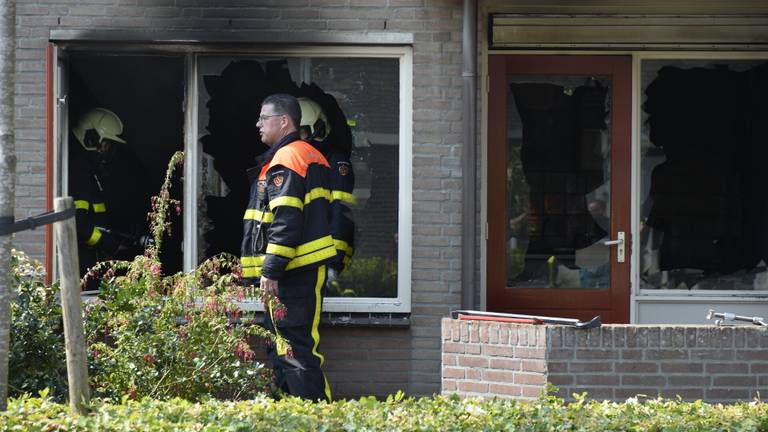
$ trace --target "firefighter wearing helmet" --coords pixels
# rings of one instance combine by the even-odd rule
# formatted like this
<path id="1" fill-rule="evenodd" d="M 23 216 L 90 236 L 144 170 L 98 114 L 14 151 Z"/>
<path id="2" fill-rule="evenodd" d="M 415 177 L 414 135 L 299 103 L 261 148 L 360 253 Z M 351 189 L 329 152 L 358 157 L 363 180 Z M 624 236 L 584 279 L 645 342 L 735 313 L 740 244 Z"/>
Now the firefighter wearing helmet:
<path id="1" fill-rule="evenodd" d="M 104 193 L 104 182 L 100 173 L 99 165 L 105 155 L 115 146 L 127 144 L 125 140 L 120 136 L 123 132 L 123 123 L 115 113 L 105 108 L 94 108 L 84 114 L 70 132 L 69 145 L 69 193 L 74 199 L 76 210 L 76 223 L 81 277 L 98 261 L 113 259 L 132 242 L 110 229 L 110 216 Z M 97 286 L 90 286 L 86 289 L 95 289 Z"/>
<path id="2" fill-rule="evenodd" d="M 305 97 L 298 98 L 302 114 L 299 130 L 301 137 L 323 153 L 331 168 L 331 201 L 329 218 L 331 226 L 331 233 L 333 237 L 337 252 L 336 260 L 328 266 L 328 283 L 329 287 L 336 283 L 338 276 L 350 263 L 354 250 L 354 237 L 355 225 L 353 220 L 351 207 L 356 201 L 353 194 L 354 182 L 354 175 L 349 155 L 336 146 L 331 135 L 331 124 L 319 104 L 313 100 Z"/>
<path id="3" fill-rule="evenodd" d="M 95 108 L 85 114 L 80 120 L 73 130 L 73 132 L 78 142 L 86 151 L 101 151 L 105 146 L 114 142 L 118 143 L 125 144 L 125 140 L 119 137 L 123 131 L 123 124 L 119 117 L 113 112 L 104 108 Z"/>

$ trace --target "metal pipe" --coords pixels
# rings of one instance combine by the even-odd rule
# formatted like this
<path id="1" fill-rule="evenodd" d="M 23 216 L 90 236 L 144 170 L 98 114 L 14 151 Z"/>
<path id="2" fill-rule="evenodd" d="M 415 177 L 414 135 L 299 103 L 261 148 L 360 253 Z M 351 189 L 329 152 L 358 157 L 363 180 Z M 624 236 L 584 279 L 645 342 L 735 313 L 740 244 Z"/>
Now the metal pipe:
<path id="1" fill-rule="evenodd" d="M 462 102 L 463 136 L 462 167 L 462 240 L 461 267 L 462 271 L 461 282 L 461 307 L 465 309 L 474 309 L 475 299 L 476 227 L 476 116 L 477 81 L 476 77 L 477 45 L 477 0 L 463 0 L 462 72 Z"/>

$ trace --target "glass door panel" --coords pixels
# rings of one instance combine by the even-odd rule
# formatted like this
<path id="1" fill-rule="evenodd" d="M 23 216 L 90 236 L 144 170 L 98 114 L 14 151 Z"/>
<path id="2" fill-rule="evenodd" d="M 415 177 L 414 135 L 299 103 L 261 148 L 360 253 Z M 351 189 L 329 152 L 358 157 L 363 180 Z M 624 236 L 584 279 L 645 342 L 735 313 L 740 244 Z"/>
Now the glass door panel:
<path id="1" fill-rule="evenodd" d="M 631 58 L 627 56 L 602 56 L 494 55 L 489 58 L 490 85 L 489 112 L 487 285 L 488 310 L 553 315 L 588 319 L 601 314 L 605 322 L 629 322 L 629 222 L 631 163 L 630 135 L 631 127 Z"/>
<path id="2" fill-rule="evenodd" d="M 507 249 L 506 285 L 513 288 L 607 288 L 609 281 L 609 247 L 603 244 L 609 239 L 610 223 L 610 102 L 611 76 L 551 75 L 509 75 L 507 106 L 507 171 L 506 176 L 508 225 L 506 229 Z"/>

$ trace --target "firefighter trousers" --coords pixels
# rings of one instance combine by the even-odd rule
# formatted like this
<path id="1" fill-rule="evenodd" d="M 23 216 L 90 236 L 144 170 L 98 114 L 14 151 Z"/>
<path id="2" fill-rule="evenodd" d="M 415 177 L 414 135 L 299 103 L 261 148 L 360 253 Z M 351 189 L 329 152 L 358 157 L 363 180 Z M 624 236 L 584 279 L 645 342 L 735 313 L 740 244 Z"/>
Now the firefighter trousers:
<path id="1" fill-rule="evenodd" d="M 273 344 L 266 350 L 273 365 L 273 375 L 276 386 L 288 394 L 310 400 L 331 400 L 330 387 L 321 369 L 325 358 L 318 352 L 320 338 L 319 331 L 320 314 L 327 275 L 326 265 L 311 270 L 290 272 L 278 282 L 278 296 L 286 309 L 286 316 L 280 320 L 274 319 L 275 311 L 271 304 L 266 314 L 264 324 L 268 330 L 285 339 L 290 346 L 280 343 Z"/>

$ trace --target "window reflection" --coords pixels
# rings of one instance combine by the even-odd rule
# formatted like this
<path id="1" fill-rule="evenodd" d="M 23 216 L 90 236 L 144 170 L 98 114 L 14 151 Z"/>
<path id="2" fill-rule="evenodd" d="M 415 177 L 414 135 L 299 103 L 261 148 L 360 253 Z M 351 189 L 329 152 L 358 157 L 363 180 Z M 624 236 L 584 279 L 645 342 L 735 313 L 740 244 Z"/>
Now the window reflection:
<path id="1" fill-rule="evenodd" d="M 763 165 L 768 155 L 768 130 L 765 126 L 768 110 L 765 96 L 768 92 L 768 64 L 763 61 L 703 60 L 681 61 L 656 60 L 642 62 L 643 115 L 641 149 L 641 226 L 640 231 L 641 287 L 649 289 L 673 289 L 768 290 L 766 266 L 768 250 L 768 196 L 763 189 L 768 182 L 768 172 Z"/>

